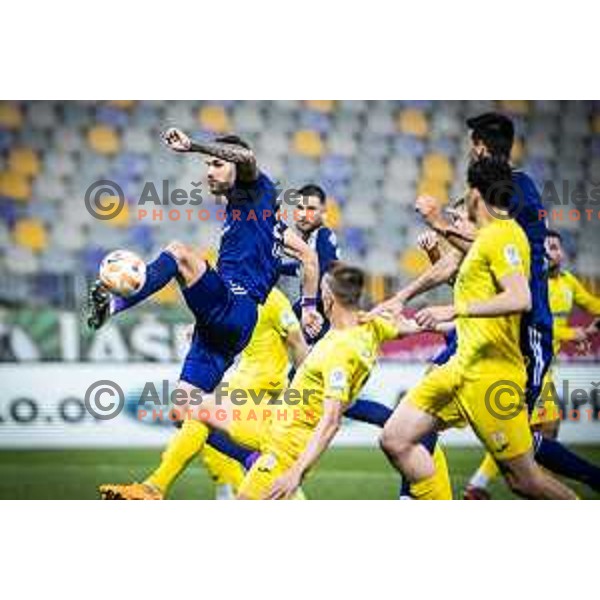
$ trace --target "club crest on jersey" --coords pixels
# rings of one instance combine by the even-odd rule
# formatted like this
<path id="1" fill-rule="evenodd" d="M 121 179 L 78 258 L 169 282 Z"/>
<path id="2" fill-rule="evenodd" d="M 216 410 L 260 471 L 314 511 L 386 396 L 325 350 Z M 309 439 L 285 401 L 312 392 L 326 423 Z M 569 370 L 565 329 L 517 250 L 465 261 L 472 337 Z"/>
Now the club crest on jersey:
<path id="1" fill-rule="evenodd" d="M 521 264 L 521 259 L 520 254 L 516 246 L 512 244 L 510 244 L 504 247 L 504 255 L 509 265 L 513 266 L 517 266 Z"/>
<path id="2" fill-rule="evenodd" d="M 329 379 L 329 387 L 335 390 L 341 391 L 345 389 L 347 385 L 347 376 L 345 370 L 340 368 L 338 368 L 333 370 L 330 374 Z"/>

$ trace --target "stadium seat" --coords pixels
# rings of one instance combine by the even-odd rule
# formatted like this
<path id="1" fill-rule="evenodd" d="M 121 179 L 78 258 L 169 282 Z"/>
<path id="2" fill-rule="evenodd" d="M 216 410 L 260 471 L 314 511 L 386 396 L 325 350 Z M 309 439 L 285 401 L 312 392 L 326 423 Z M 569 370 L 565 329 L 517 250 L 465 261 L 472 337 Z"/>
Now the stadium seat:
<path id="1" fill-rule="evenodd" d="M 429 132 L 429 128 L 426 116 L 421 110 L 409 108 L 404 110 L 399 114 L 397 122 L 397 129 L 404 134 L 414 136 L 418 138 L 423 138 L 427 136 Z"/>
<path id="2" fill-rule="evenodd" d="M 294 134 L 292 146 L 294 152 L 304 156 L 319 158 L 323 153 L 323 143 L 318 133 L 310 130 L 300 130 Z"/>
<path id="3" fill-rule="evenodd" d="M 118 134 L 112 127 L 104 125 L 97 125 L 88 130 L 88 145 L 97 153 L 105 155 L 112 155 L 117 153 L 120 149 L 120 142 Z"/>
<path id="4" fill-rule="evenodd" d="M 23 219 L 16 223 L 13 233 L 14 239 L 16 244 L 35 252 L 39 252 L 43 250 L 47 247 L 47 239 L 46 230 L 43 223 L 39 220 L 35 219 Z"/>
<path id="5" fill-rule="evenodd" d="M 499 107 L 500 111 L 513 115 L 527 115 L 530 110 L 530 105 L 528 101 L 524 100 L 504 100 L 499 102 Z"/>
<path id="6" fill-rule="evenodd" d="M 439 154 L 429 154 L 424 157 L 422 166 L 423 172 L 423 177 L 428 180 L 435 181 L 446 184 L 450 183 L 454 177 L 454 170 L 449 160 L 446 156 Z"/>
<path id="7" fill-rule="evenodd" d="M 0 197 L 3 196 L 17 200 L 24 201 L 28 200 L 31 195 L 31 187 L 27 177 L 17 172 L 8 170 L 9 171 L 0 172 Z"/>
<path id="8" fill-rule="evenodd" d="M 332 100 L 309 100 L 305 101 L 305 105 L 312 110 L 319 112 L 326 113 L 330 113 L 334 110 L 336 103 Z"/>
<path id="9" fill-rule="evenodd" d="M 418 182 L 417 189 L 418 195 L 426 195 L 431 196 L 439 200 L 443 203 L 447 203 L 449 199 L 448 188 L 443 182 L 427 179 L 423 179 Z"/>
<path id="10" fill-rule="evenodd" d="M 403 273 L 409 277 L 413 277 L 417 276 L 429 267 L 430 263 L 425 252 L 417 248 L 411 247 L 404 251 L 401 256 L 399 262 L 399 266 Z"/>
<path id="11" fill-rule="evenodd" d="M 222 106 L 216 105 L 208 105 L 200 108 L 198 115 L 198 120 L 202 128 L 212 133 L 221 134 L 231 132 L 232 128 L 226 111 Z"/>
<path id="12" fill-rule="evenodd" d="M 32 148 L 13 148 L 9 155 L 8 164 L 11 171 L 27 177 L 34 177 L 40 172 L 40 164 L 37 153 Z"/>
<path id="13" fill-rule="evenodd" d="M 0 102 L 0 128 L 11 130 L 17 130 L 23 125 L 23 117 L 21 109 L 17 103 L 7 102 Z"/>

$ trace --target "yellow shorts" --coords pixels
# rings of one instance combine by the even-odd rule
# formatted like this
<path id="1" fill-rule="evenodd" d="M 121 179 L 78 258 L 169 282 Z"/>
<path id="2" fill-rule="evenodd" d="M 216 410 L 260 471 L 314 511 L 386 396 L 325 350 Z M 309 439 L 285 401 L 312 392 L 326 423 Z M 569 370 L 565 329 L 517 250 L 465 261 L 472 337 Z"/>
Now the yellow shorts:
<path id="1" fill-rule="evenodd" d="M 243 404 L 234 404 L 230 412 L 232 419 L 230 435 L 239 443 L 249 448 L 259 450 L 262 446 L 263 440 L 271 425 L 273 410 L 268 404 L 270 396 L 267 393 L 259 404 L 248 398 Z M 263 389 L 258 381 L 239 376 L 235 372 L 228 381 L 229 390 L 238 389 L 259 391 Z"/>
<path id="2" fill-rule="evenodd" d="M 516 390 L 525 390 L 525 372 L 509 366 L 500 365 L 495 368 L 480 369 L 476 374 L 466 372 L 459 367 L 455 357 L 445 365 L 432 369 L 415 388 L 406 395 L 402 402 L 409 402 L 414 406 L 438 418 L 443 427 L 463 427 L 468 423 L 485 446 L 497 461 L 507 460 L 524 454 L 532 448 L 532 439 L 525 402 Z M 514 386 L 503 382 L 514 382 Z"/>
<path id="3" fill-rule="evenodd" d="M 558 398 L 555 386 L 553 369 L 549 369 L 544 379 L 541 395 L 534 407 L 530 420 L 531 427 L 545 423 L 553 422 L 560 419 L 560 408 L 558 404 Z"/>
<path id="4" fill-rule="evenodd" d="M 238 494 L 248 499 L 260 499 L 267 496 L 274 482 L 291 467 L 306 447 L 315 428 L 304 426 L 279 426 L 275 423 L 264 437 L 261 449 L 262 454 L 247 474 L 238 490 Z"/>

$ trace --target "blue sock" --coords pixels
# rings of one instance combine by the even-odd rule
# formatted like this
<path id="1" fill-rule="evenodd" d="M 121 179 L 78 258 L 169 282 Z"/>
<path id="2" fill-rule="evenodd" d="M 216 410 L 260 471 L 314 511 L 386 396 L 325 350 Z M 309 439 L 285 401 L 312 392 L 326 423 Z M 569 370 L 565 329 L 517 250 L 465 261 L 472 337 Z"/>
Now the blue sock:
<path id="1" fill-rule="evenodd" d="M 358 399 L 349 409 L 345 411 L 344 416 L 359 421 L 382 427 L 394 411 L 385 405 L 375 401 Z"/>
<path id="2" fill-rule="evenodd" d="M 146 269 L 146 279 L 144 285 L 139 292 L 127 298 L 115 296 L 112 301 L 112 313 L 115 314 L 132 307 L 164 287 L 177 275 L 178 269 L 177 262 L 169 252 L 162 251 L 158 257 L 153 261 L 147 264 Z"/>
<path id="3" fill-rule="evenodd" d="M 212 430 L 209 434 L 206 441 L 210 446 L 222 453 L 246 466 L 249 459 L 254 452 L 236 443 L 224 432 Z"/>
<path id="4" fill-rule="evenodd" d="M 569 450 L 558 441 L 542 437 L 538 442 L 539 443 L 535 457 L 537 462 L 554 473 L 583 483 L 587 485 L 595 491 L 600 491 L 600 468 L 593 465 Z"/>
<path id="5" fill-rule="evenodd" d="M 432 455 L 433 455 L 438 438 L 438 434 L 436 432 L 432 432 L 423 437 L 420 442 L 428 451 Z M 403 476 L 400 491 L 400 497 L 411 497 L 410 488 L 410 482 Z"/>

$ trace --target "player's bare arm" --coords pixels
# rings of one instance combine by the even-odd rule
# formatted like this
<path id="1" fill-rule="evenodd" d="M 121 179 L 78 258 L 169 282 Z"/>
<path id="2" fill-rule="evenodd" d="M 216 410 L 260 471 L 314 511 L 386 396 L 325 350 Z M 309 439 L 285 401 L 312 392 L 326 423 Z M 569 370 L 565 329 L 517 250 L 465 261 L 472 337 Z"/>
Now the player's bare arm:
<path id="1" fill-rule="evenodd" d="M 177 152 L 195 152 L 205 154 L 225 161 L 234 163 L 238 170 L 238 176 L 241 181 L 252 181 L 256 179 L 258 175 L 258 171 L 255 156 L 252 150 L 233 144 L 212 141 L 200 142 L 192 140 L 189 136 L 179 129 L 175 128 L 170 128 L 162 134 L 163 141 L 171 149 Z"/>
<path id="2" fill-rule="evenodd" d="M 391 298 L 376 306 L 367 316 L 371 318 L 375 316 L 390 313 L 396 316 L 401 315 L 406 303 L 412 299 L 422 294 L 443 284 L 451 281 L 458 271 L 463 255 L 460 251 L 452 249 L 440 258 L 440 260 L 430 267 L 423 273 L 404 287 Z"/>
<path id="3" fill-rule="evenodd" d="M 304 329 L 313 337 L 317 335 L 321 328 L 323 320 L 316 307 L 319 281 L 319 272 L 318 257 L 315 251 L 303 241 L 301 237 L 288 227 L 283 234 L 283 249 L 286 254 L 298 260 L 302 263 L 303 289 L 304 296 L 302 300 L 302 324 Z"/>
<path id="4" fill-rule="evenodd" d="M 415 316 L 416 322 L 423 327 L 434 327 L 440 323 L 451 321 L 457 317 L 489 318 L 523 313 L 531 310 L 531 294 L 527 278 L 522 273 L 514 273 L 503 278 L 499 281 L 501 292 L 487 301 L 475 301 L 460 305 L 433 306 L 420 310 Z"/>
<path id="5" fill-rule="evenodd" d="M 443 215 L 441 203 L 436 199 L 430 196 L 419 196 L 415 203 L 415 207 L 418 212 L 433 231 L 445 239 L 464 254 L 468 251 L 474 240 L 474 235 L 463 231 L 449 222 Z"/>
<path id="6" fill-rule="evenodd" d="M 343 403 L 337 400 L 325 399 L 324 404 L 324 412 L 308 443 L 306 448 L 291 468 L 274 483 L 267 499 L 287 499 L 291 498 L 300 485 L 305 474 L 317 461 L 330 444 L 341 426 L 343 411 Z"/>
<path id="7" fill-rule="evenodd" d="M 300 366 L 306 357 L 309 351 L 309 347 L 302 332 L 298 329 L 290 332 L 286 338 L 286 344 L 291 361 L 296 369 Z"/>

